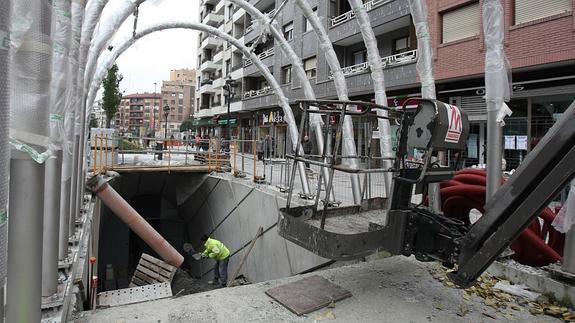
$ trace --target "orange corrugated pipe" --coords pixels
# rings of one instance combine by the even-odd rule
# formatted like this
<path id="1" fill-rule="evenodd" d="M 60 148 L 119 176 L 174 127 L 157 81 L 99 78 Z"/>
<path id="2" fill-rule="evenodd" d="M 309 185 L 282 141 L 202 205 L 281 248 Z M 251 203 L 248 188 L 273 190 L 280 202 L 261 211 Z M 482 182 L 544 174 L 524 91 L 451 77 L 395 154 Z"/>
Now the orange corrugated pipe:
<path id="1" fill-rule="evenodd" d="M 105 205 L 117 216 L 148 245 L 165 261 L 173 266 L 180 267 L 184 260 L 183 256 L 174 248 L 134 209 L 113 189 L 100 174 L 91 178 L 87 183 L 92 192 L 96 194 Z"/>

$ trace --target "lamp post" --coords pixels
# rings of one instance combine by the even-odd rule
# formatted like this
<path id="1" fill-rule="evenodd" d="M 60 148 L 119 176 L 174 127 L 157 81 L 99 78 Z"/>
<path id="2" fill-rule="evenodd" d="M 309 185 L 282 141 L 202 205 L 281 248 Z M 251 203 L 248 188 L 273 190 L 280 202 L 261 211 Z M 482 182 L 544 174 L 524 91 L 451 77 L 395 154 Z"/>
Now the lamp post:
<path id="1" fill-rule="evenodd" d="M 155 133 L 155 129 L 156 117 L 155 112 L 156 114 L 157 98 L 157 82 L 154 82 L 154 97 L 152 109 L 152 133 Z"/>
<path id="2" fill-rule="evenodd" d="M 170 111 L 170 107 L 167 105 L 166 104 L 163 108 L 163 110 L 165 118 L 165 136 L 164 136 L 167 141 L 168 136 L 167 138 L 168 116 Z"/>
<path id="3" fill-rule="evenodd" d="M 231 129 L 230 124 L 231 118 L 231 114 L 230 110 L 231 100 L 235 95 L 235 89 L 236 81 L 232 79 L 230 75 L 226 80 L 225 86 L 226 94 L 225 96 L 227 101 L 227 119 L 226 126 L 227 124 L 228 144 L 228 148 L 232 140 L 231 136 Z"/>

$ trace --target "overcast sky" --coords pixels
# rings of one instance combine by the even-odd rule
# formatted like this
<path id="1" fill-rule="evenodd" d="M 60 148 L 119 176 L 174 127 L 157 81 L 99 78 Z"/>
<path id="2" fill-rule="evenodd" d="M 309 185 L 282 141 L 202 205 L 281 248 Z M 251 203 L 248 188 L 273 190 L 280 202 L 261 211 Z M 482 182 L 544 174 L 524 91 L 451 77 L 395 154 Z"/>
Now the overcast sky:
<path id="1" fill-rule="evenodd" d="M 196 66 L 198 32 L 191 30 L 166 30 L 145 36 L 118 58 L 117 62 L 120 72 L 124 77 L 120 87 L 127 94 L 139 92 L 154 92 L 154 82 L 158 83 L 156 91 L 160 91 L 161 81 L 169 79 L 169 73 L 170 69 L 192 68 Z M 149 0 L 140 5 L 138 23 L 138 30 L 153 22 L 173 20 L 198 22 L 200 0 Z M 132 34 L 133 16 L 130 16 L 114 37 L 116 41 Z M 110 1 L 102 14 L 103 19 L 111 14 L 116 7 L 117 1 Z"/>

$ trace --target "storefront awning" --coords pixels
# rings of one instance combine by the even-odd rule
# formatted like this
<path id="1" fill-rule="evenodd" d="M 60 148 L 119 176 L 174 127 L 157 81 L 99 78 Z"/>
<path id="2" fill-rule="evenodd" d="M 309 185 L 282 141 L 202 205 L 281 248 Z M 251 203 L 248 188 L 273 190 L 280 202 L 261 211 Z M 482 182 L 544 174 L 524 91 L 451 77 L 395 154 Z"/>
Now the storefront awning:
<path id="1" fill-rule="evenodd" d="M 226 119 L 222 119 L 224 120 L 218 120 L 218 124 L 223 125 L 224 125 L 228 124 L 228 120 Z M 228 119 L 230 120 L 230 124 L 236 124 L 236 119 Z"/>
<path id="2" fill-rule="evenodd" d="M 192 126 L 204 126 L 208 125 L 213 124 L 212 120 L 210 119 L 195 119 L 192 124 L 194 125 Z"/>

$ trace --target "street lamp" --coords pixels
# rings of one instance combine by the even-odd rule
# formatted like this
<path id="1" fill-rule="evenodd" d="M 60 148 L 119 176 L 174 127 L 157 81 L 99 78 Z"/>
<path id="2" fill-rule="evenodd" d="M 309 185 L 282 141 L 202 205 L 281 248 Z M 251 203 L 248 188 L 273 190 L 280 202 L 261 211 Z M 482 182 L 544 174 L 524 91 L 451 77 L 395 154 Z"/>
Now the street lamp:
<path id="1" fill-rule="evenodd" d="M 225 86 L 226 94 L 225 96 L 227 100 L 227 127 L 228 139 L 230 143 L 231 141 L 231 136 L 230 123 L 231 117 L 230 108 L 231 100 L 235 95 L 235 91 L 236 81 L 232 79 L 230 75 L 226 80 Z"/>
<path id="2" fill-rule="evenodd" d="M 167 139 L 168 120 L 168 116 L 170 111 L 170 107 L 167 105 L 166 104 L 163 108 L 163 110 L 165 118 L 165 139 Z"/>

